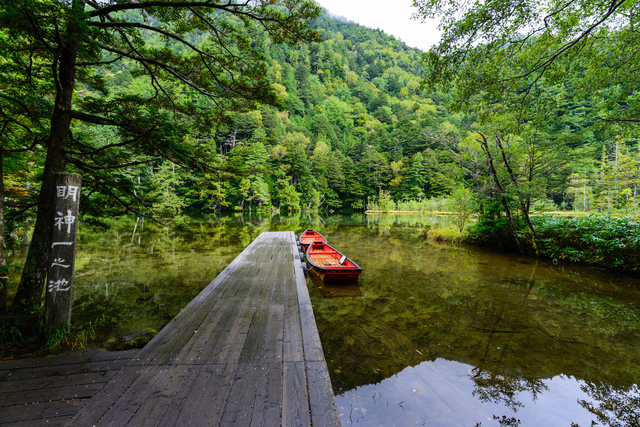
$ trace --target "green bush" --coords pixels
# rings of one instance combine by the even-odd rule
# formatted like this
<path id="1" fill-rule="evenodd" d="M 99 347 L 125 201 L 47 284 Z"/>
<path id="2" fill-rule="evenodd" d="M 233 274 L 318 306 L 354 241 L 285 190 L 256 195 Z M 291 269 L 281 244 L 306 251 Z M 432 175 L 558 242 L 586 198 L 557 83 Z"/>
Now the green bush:
<path id="1" fill-rule="evenodd" d="M 513 235 L 507 218 L 503 216 L 490 216 L 485 214 L 481 216 L 477 222 L 467 228 L 463 242 L 479 246 L 491 247 L 495 249 L 513 252 L 518 251 L 518 247 Z M 525 222 L 515 218 L 517 230 L 526 230 Z"/>
<path id="2" fill-rule="evenodd" d="M 569 218 L 550 216 L 533 217 L 532 220 L 538 236 L 535 242 L 535 248 L 538 254 L 554 259 L 565 260 L 624 270 L 635 270 L 640 268 L 640 231 L 638 222 L 627 217 L 613 218 L 606 216 L 591 215 L 583 218 Z"/>

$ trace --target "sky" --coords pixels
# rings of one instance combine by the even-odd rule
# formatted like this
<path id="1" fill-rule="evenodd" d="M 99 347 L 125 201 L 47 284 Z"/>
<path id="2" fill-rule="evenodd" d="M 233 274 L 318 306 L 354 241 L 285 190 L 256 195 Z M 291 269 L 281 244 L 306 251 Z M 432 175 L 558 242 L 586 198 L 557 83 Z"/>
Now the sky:
<path id="1" fill-rule="evenodd" d="M 375 29 L 379 29 L 404 41 L 407 45 L 427 51 L 431 46 L 439 41 L 439 33 L 436 23 L 430 22 L 423 23 L 411 17 L 416 10 L 412 5 L 412 0 L 396 0 L 392 2 L 388 0 L 317 0 L 315 1 L 334 15 L 341 16 L 357 23 Z"/>

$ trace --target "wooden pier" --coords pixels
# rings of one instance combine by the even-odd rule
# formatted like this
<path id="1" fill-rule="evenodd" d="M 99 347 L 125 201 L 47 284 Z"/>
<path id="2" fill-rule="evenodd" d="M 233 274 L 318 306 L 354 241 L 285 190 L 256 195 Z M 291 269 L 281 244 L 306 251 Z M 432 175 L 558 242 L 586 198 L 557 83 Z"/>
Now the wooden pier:
<path id="1" fill-rule="evenodd" d="M 135 426 L 228 426 L 340 426 L 339 417 L 293 232 L 271 232 L 262 234 L 252 243 L 140 351 L 120 352 L 96 352 L 85 355 L 0 362 L 0 425 Z"/>

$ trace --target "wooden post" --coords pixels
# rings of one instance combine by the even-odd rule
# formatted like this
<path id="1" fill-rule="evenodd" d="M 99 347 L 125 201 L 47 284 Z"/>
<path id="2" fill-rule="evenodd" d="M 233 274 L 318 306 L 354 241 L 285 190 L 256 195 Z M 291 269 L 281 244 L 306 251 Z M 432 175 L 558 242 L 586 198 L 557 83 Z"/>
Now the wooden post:
<path id="1" fill-rule="evenodd" d="M 52 249 L 48 267 L 45 309 L 45 323 L 46 327 L 68 328 L 70 324 L 74 270 L 77 224 L 82 176 L 63 173 L 56 173 L 55 178 L 56 193 L 55 198 L 55 216 L 52 237 Z"/>

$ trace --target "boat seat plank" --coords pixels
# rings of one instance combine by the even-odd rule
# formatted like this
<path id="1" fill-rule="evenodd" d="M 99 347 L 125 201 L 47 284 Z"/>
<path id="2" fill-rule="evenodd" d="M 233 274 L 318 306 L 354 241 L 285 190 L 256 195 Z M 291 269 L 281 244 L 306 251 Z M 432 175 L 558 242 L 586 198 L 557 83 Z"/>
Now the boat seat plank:
<path id="1" fill-rule="evenodd" d="M 309 256 L 313 262 L 317 265 L 324 266 L 341 266 L 339 259 L 334 257 L 330 255 L 324 254 L 323 255 L 310 253 Z"/>

